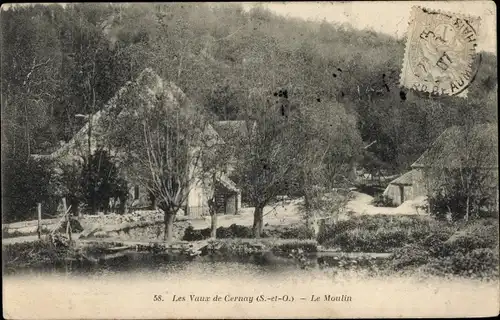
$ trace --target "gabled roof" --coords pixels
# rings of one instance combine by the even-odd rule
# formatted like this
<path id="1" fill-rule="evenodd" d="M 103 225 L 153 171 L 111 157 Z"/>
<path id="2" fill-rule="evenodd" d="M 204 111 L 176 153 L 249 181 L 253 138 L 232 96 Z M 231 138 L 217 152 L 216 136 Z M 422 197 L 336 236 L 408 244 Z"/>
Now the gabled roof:
<path id="1" fill-rule="evenodd" d="M 146 68 L 139 75 L 135 81 L 126 83 L 107 103 L 103 108 L 90 116 L 90 121 L 87 121 L 83 127 L 73 136 L 73 138 L 49 156 L 53 158 L 57 158 L 69 156 L 79 152 L 82 154 L 87 154 L 87 145 L 90 132 L 93 149 L 98 145 L 102 146 L 106 144 L 106 137 L 102 135 L 110 128 L 115 125 L 115 121 L 120 114 L 124 112 L 134 112 L 135 110 L 126 109 L 118 103 L 120 98 L 129 93 L 133 86 L 141 89 L 141 95 L 145 98 L 147 103 L 143 107 L 147 108 L 156 94 L 162 91 L 166 92 L 166 98 L 173 103 L 177 103 L 190 102 L 181 89 L 171 82 L 165 82 L 150 68 Z M 207 128 L 208 132 L 216 133 L 212 128 Z"/>
<path id="2" fill-rule="evenodd" d="M 423 154 L 412 164 L 411 168 L 439 167 L 454 168 L 462 167 L 491 168 L 498 168 L 498 128 L 496 124 L 481 124 L 470 127 L 460 126 L 453 126 L 445 130 Z"/>
<path id="3" fill-rule="evenodd" d="M 237 187 L 235 183 L 228 177 L 226 175 L 222 175 L 218 177 L 217 176 L 217 181 L 223 185 L 227 189 L 237 193 L 240 193 L 240 191 Z"/>
<path id="4" fill-rule="evenodd" d="M 415 179 L 418 174 L 417 170 L 413 170 L 409 171 L 397 178 L 391 181 L 390 184 L 397 185 L 409 186 L 412 185 L 415 180 Z"/>

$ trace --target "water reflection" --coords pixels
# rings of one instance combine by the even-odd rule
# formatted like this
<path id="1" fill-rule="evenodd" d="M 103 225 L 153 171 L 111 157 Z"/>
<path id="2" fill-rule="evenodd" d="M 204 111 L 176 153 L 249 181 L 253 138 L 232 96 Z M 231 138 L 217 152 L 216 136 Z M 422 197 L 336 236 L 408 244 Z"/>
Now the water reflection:
<path id="1" fill-rule="evenodd" d="M 298 273 L 304 270 L 331 268 L 335 270 L 342 269 L 362 268 L 368 270 L 383 264 L 385 259 L 363 257 L 349 258 L 311 253 L 298 255 L 267 252 L 239 255 L 218 252 L 199 256 L 195 256 L 167 253 L 155 253 L 130 250 L 117 255 L 88 254 L 85 259 L 61 261 L 30 266 L 26 268 L 3 270 L 6 275 L 44 274 L 49 273 L 70 276 L 95 276 L 115 274 L 143 273 L 176 274 L 195 269 L 201 274 L 209 274 L 218 273 L 223 269 L 235 269 L 236 273 L 249 272 L 253 275 L 269 274 Z"/>

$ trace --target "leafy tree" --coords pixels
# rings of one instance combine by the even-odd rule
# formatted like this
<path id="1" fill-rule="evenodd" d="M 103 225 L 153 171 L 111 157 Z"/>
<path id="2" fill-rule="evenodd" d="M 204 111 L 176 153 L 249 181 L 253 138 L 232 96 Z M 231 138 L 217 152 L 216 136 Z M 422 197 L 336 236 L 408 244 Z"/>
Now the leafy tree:
<path id="1" fill-rule="evenodd" d="M 42 203 L 42 212 L 52 214 L 56 211 L 57 205 L 60 200 L 55 189 L 57 185 L 56 177 L 53 172 L 54 163 L 49 160 L 35 160 L 31 159 L 27 161 L 8 161 L 4 162 L 2 196 L 2 216 L 5 222 L 12 222 L 26 220 L 33 220 L 37 217 L 36 213 L 37 203 Z"/>
<path id="2" fill-rule="evenodd" d="M 88 158 L 84 161 L 90 161 L 90 166 L 85 166 L 81 173 L 80 179 L 82 187 L 83 201 L 92 212 L 101 211 L 107 212 L 109 208 L 110 198 L 116 198 L 120 199 L 120 203 L 124 203 L 127 199 L 128 193 L 127 183 L 120 175 L 119 170 L 115 164 L 115 160 L 111 157 L 107 151 L 99 149 Z M 87 170 L 91 170 L 89 175 Z"/>

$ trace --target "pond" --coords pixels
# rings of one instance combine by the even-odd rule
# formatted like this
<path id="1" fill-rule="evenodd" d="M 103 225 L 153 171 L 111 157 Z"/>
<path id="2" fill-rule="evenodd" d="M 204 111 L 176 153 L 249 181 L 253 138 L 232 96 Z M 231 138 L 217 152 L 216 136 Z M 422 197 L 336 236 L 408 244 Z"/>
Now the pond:
<path id="1" fill-rule="evenodd" d="M 168 255 L 155 255 L 138 252 L 129 252 L 120 258 L 94 264 L 75 262 L 47 265 L 7 274 L 4 278 L 4 316 L 27 319 L 38 318 L 158 318 L 185 317 L 190 318 L 295 317 L 387 317 L 478 316 L 498 314 L 498 283 L 458 278 L 436 278 L 418 274 L 410 275 L 373 274 L 362 268 L 341 269 L 333 267 L 328 263 L 303 264 L 292 258 L 260 255 L 250 255 L 246 257 L 208 256 L 191 258 Z M 307 259 L 318 261 L 318 257 Z"/>

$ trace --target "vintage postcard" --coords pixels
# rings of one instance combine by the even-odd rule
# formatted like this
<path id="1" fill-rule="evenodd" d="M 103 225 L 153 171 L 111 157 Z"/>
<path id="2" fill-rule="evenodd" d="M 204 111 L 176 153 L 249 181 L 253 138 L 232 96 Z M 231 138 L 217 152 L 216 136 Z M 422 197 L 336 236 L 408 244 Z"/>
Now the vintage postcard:
<path id="1" fill-rule="evenodd" d="M 370 2 L 113 3 L 5 4 L 1 6 L 2 258 L 3 318 L 10 319 L 211 319 L 480 317 L 498 315 L 500 309 L 499 268 L 498 93 L 495 3 L 490 1 Z"/>

